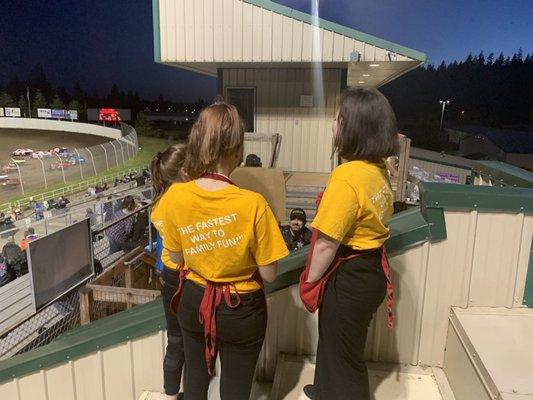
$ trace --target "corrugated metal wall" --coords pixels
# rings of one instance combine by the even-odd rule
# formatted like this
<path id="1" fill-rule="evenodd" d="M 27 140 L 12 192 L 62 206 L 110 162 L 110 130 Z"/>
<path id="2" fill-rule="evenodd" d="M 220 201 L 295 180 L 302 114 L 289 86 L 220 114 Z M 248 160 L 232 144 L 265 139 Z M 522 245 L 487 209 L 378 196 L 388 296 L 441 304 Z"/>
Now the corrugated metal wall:
<path id="1" fill-rule="evenodd" d="M 396 326 L 392 333 L 387 329 L 384 306 L 380 309 L 370 327 L 366 353 L 369 360 L 386 362 L 441 366 L 443 362 L 449 313 L 452 306 L 464 307 L 477 306 L 521 307 L 528 265 L 531 240 L 533 233 L 533 216 L 473 212 L 445 212 L 448 240 L 439 243 L 422 245 L 391 258 L 396 302 L 395 310 Z M 278 352 L 302 354 L 315 354 L 317 342 L 317 317 L 308 313 L 299 301 L 297 286 L 275 293 L 270 299 L 269 328 L 259 368 L 263 377 L 272 377 Z"/>
<path id="2" fill-rule="evenodd" d="M 395 312 L 397 324 L 392 332 L 388 331 L 383 307 L 377 314 L 370 328 L 367 343 L 367 357 L 375 361 L 440 366 L 443 362 L 450 307 L 487 306 L 521 307 L 528 265 L 531 240 L 533 233 L 533 216 L 472 212 L 445 212 L 448 240 L 434 244 L 427 243 L 391 257 L 396 301 Z M 165 339 L 163 331 L 144 338 L 130 341 L 54 368 L 32 374 L 0 385 L 0 398 L 21 400 L 50 399 L 135 399 L 143 390 L 162 390 L 162 364 Z M 317 315 L 307 313 L 299 300 L 297 286 L 293 286 L 269 296 L 269 322 L 265 344 L 259 363 L 258 373 L 261 378 L 273 378 L 278 353 L 315 354 L 317 341 Z"/>
<path id="3" fill-rule="evenodd" d="M 223 82 L 224 88 L 228 86 L 251 87 L 256 87 L 256 132 L 268 134 L 277 133 L 282 134 L 282 141 L 278 167 L 290 171 L 330 172 L 332 168 L 331 154 L 332 150 L 332 141 L 331 126 L 336 110 L 336 103 L 341 87 L 341 71 L 337 69 L 323 69 L 324 94 L 324 105 L 320 107 L 300 107 L 300 95 L 313 95 L 313 81 L 312 70 L 306 69 L 223 69 Z"/>
<path id="4" fill-rule="evenodd" d="M 321 28 L 319 34 L 321 38 L 322 48 L 314 52 L 313 41 L 313 26 L 311 25 L 239 0 L 159 0 L 161 61 L 166 62 L 296 62 L 317 61 L 334 62 L 349 61 L 351 52 L 358 51 L 361 55 L 361 61 L 388 61 L 386 50 Z M 399 54 L 395 61 L 412 61 L 407 57 Z"/>
<path id="5" fill-rule="evenodd" d="M 126 341 L 120 345 L 96 352 L 82 358 L 5 383 L 0 386 L 0 399 L 9 400 L 137 400 L 144 390 L 161 391 L 163 386 L 163 377 L 162 366 L 166 337 L 164 332 L 160 331 L 149 336 L 132 341 Z"/>

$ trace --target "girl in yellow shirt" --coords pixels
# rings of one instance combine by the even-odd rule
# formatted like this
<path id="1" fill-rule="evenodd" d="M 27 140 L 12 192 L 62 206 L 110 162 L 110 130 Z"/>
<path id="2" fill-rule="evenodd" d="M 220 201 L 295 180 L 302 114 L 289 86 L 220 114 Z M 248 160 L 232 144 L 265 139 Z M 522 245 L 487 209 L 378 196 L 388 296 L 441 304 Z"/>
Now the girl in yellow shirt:
<path id="1" fill-rule="evenodd" d="M 171 261 L 167 250 L 163 248 L 161 256 L 161 260 L 164 266 L 162 274 L 163 283 L 162 296 L 167 327 L 167 346 L 163 365 L 164 379 L 164 389 L 168 400 L 176 400 L 182 398 L 183 393 L 179 393 L 184 360 L 183 339 L 177 317 L 170 311 L 170 302 L 179 284 L 179 273 L 177 264 Z M 151 163 L 152 184 L 155 194 L 152 204 L 151 221 L 161 238 L 165 238 L 165 226 L 163 216 L 165 206 L 162 200 L 163 195 L 173 183 L 186 180 L 186 175 L 183 171 L 186 147 L 183 143 L 171 146 L 162 153 L 157 153 Z"/>
<path id="2" fill-rule="evenodd" d="M 393 198 L 384 161 L 388 157 L 396 154 L 398 149 L 396 120 L 393 110 L 385 97 L 375 89 L 354 89 L 343 92 L 339 111 L 332 129 L 336 148 L 343 162 L 331 174 L 312 225 L 316 232 L 308 265 L 301 281 L 300 293 L 307 307 L 317 304 L 316 287 L 329 275 L 319 307 L 319 336 L 314 383 L 305 387 L 304 392 L 310 399 L 331 400 L 351 399 L 370 400 L 368 377 L 364 356 L 364 350 L 368 327 L 372 317 L 387 293 L 389 296 L 387 306 L 392 308 L 392 289 L 388 266 L 383 248 L 384 243 L 389 237 L 388 220 L 393 212 Z"/>
<path id="3" fill-rule="evenodd" d="M 220 349 L 221 368 L 220 395 L 222 400 L 248 400 L 257 361 L 263 343 L 267 322 L 266 303 L 262 286 L 262 279 L 270 282 L 275 279 L 278 260 L 285 257 L 288 253 L 276 220 L 265 199 L 257 193 L 238 188 L 227 176 L 242 162 L 244 133 L 236 107 L 223 103 L 218 103 L 204 109 L 190 131 L 185 168 L 192 181 L 172 185 L 160 201 L 164 216 L 165 232 L 163 243 L 172 261 L 179 265 L 185 264 L 188 272 L 182 289 L 177 318 L 182 329 L 186 362 L 185 381 L 187 399 L 207 399 L 207 392 L 217 353 Z"/>

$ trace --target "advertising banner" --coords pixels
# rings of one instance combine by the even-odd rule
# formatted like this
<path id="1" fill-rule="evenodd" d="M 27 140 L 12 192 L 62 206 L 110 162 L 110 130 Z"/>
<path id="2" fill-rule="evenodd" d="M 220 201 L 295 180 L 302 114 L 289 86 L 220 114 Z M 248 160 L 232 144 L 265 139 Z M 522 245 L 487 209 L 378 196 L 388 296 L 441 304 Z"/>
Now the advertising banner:
<path id="1" fill-rule="evenodd" d="M 38 108 L 37 111 L 38 118 L 51 118 L 52 116 L 52 114 L 51 109 Z"/>
<path id="2" fill-rule="evenodd" d="M 452 173 L 437 173 L 436 175 L 438 183 L 452 183 L 459 184 L 460 182 L 460 176 L 456 174 Z"/>
<path id="3" fill-rule="evenodd" d="M 51 112 L 51 117 L 53 118 L 57 118 L 61 119 L 62 118 L 64 119 L 66 115 L 66 110 L 54 109 L 52 109 Z"/>
<path id="4" fill-rule="evenodd" d="M 0 107 L 0 117 L 3 117 L 4 115 L 4 109 Z"/>
<path id="5" fill-rule="evenodd" d="M 8 117 L 21 117 L 21 109 L 19 108 L 7 108 L 6 106 L 5 111 L 5 116 Z"/>
<path id="6" fill-rule="evenodd" d="M 76 110 L 67 110 L 66 114 L 66 118 L 72 120 L 77 120 L 78 118 L 78 111 Z"/>

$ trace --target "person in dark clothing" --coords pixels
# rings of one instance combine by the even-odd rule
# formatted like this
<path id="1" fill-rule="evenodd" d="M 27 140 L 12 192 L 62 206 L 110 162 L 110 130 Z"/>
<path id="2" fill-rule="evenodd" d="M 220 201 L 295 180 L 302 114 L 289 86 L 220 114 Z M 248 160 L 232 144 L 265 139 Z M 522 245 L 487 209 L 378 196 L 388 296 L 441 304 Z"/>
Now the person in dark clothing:
<path id="1" fill-rule="evenodd" d="M 306 214 L 304 210 L 300 208 L 296 208 L 291 211 L 290 218 L 290 225 L 281 227 L 281 230 L 283 237 L 289 251 L 293 251 L 298 250 L 309 244 L 311 239 L 311 231 L 306 226 Z"/>
<path id="2" fill-rule="evenodd" d="M 117 252 L 121 250 L 127 251 L 128 247 L 127 242 L 133 230 L 135 219 L 136 218 L 132 215 L 124 219 L 122 218 L 131 213 L 136 209 L 136 204 L 134 198 L 131 196 L 126 196 L 122 202 L 121 209 L 113 214 L 112 220 L 122 220 L 109 228 L 106 231 L 106 236 L 109 238 L 110 254 Z"/>
<path id="3" fill-rule="evenodd" d="M 2 256 L 7 263 L 11 265 L 15 259 L 18 254 L 22 252 L 21 248 L 17 245 L 13 239 L 10 239 L 3 247 L 2 252 Z"/>
<path id="4" fill-rule="evenodd" d="M 162 218 L 161 208 L 159 206 L 159 200 L 174 182 L 179 182 L 187 179 L 183 171 L 183 166 L 186 148 L 184 144 L 177 144 L 170 147 L 165 151 L 156 155 L 151 163 L 151 169 L 154 180 L 154 186 L 155 195 L 151 217 L 153 225 L 157 230 L 157 238 L 161 245 L 156 251 L 157 261 L 163 264 L 162 273 L 163 285 L 161 290 L 167 327 L 167 343 L 166 352 L 163 364 L 164 380 L 164 389 L 168 400 L 174 400 L 181 399 L 183 395 L 180 390 L 182 372 L 185 359 L 182 334 L 178 319 L 170 310 L 170 302 L 179 285 L 179 273 L 178 265 L 170 260 L 167 250 L 163 249 L 162 244 L 165 228 Z"/>

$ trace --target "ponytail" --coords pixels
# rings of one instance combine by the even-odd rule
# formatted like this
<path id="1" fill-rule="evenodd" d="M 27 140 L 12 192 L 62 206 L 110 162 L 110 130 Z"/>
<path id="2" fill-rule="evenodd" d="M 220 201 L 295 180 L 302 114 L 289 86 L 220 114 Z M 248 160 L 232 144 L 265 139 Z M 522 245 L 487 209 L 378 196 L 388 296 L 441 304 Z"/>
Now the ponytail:
<path id="1" fill-rule="evenodd" d="M 185 159 L 186 147 L 183 143 L 169 146 L 164 152 L 158 152 L 152 160 L 150 166 L 152 177 L 152 182 L 155 194 L 154 196 L 153 203 L 155 205 L 170 186 L 176 182 L 184 181 L 185 177 L 183 173 L 183 166 Z"/>

